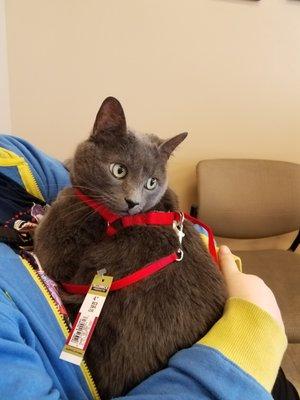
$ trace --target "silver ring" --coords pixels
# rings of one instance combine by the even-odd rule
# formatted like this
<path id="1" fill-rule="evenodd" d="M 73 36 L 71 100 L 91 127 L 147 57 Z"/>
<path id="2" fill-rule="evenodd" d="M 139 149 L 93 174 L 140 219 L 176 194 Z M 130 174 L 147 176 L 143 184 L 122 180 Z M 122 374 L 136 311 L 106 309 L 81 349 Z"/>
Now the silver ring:
<path id="1" fill-rule="evenodd" d="M 176 261 L 178 262 L 182 261 L 183 257 L 184 257 L 184 253 L 182 249 L 178 249 L 177 253 L 178 257 L 177 259 L 176 257 Z"/>

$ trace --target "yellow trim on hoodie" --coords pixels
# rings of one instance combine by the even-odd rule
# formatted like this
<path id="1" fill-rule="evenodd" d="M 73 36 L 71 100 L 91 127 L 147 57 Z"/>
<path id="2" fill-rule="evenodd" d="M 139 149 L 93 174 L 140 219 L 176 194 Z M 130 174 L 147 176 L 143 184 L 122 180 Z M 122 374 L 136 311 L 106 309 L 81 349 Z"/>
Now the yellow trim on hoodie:
<path id="1" fill-rule="evenodd" d="M 44 200 L 43 196 L 39 188 L 35 178 L 31 171 L 30 167 L 23 157 L 19 156 L 13 152 L 10 151 L 0 146 L 0 166 L 5 167 L 16 167 L 18 170 L 23 183 L 27 192 L 40 199 Z"/>
<path id="2" fill-rule="evenodd" d="M 267 391 L 271 392 L 273 386 L 285 351 L 287 347 L 287 339 L 284 331 L 280 325 L 272 318 L 270 314 L 254 304 L 239 298 L 229 298 L 226 303 L 223 316 L 212 328 L 198 343 L 216 349 L 259 382 Z"/>

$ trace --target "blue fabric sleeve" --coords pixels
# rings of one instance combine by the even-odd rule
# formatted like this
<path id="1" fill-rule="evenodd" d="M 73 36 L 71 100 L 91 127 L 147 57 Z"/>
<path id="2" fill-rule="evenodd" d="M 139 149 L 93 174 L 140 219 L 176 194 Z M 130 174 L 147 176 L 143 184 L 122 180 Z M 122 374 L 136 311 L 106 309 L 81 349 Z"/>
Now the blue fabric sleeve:
<path id="1" fill-rule="evenodd" d="M 50 156 L 49 156 L 22 138 L 8 135 L 0 135 L 0 146 L 22 157 L 27 161 L 41 191 L 46 202 L 49 204 L 57 197 L 58 192 L 65 187 L 70 185 L 70 180 L 68 172 L 61 162 Z M 13 180 L 16 177 L 12 176 Z"/>
<path id="2" fill-rule="evenodd" d="M 7 299 L 2 289 L 0 293 L 0 387 L 1 399 L 18 400 L 21 394 L 22 400 L 56 400 L 61 399 L 60 394 L 54 386 L 52 381 L 46 371 L 43 363 L 37 352 L 34 349 L 36 339 L 23 315 L 18 311 L 13 302 Z"/>
<path id="3" fill-rule="evenodd" d="M 170 359 L 168 367 L 150 377 L 134 389 L 126 396 L 118 399 L 147 400 L 221 400 L 271 400 L 272 396 L 256 381 L 219 352 L 206 346 L 200 345 L 195 345 L 190 348 L 183 350 L 177 353 Z"/>

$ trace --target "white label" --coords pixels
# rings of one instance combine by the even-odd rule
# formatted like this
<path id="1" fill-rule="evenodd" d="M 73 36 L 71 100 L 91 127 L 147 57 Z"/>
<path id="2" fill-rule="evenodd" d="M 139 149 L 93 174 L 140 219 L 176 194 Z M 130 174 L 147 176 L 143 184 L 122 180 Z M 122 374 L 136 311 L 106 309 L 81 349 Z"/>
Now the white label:
<path id="1" fill-rule="evenodd" d="M 109 291 L 113 278 L 108 276 L 104 276 L 96 275 L 84 300 L 80 308 L 79 312 L 69 336 L 60 356 L 60 359 L 79 365 L 81 362 L 94 330 Z"/>

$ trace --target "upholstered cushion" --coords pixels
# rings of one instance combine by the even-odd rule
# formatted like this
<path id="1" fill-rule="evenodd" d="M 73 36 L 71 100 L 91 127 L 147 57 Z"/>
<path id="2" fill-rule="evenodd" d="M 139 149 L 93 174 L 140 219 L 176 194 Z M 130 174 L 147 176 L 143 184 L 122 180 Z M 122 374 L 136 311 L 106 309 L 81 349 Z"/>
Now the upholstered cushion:
<path id="1" fill-rule="evenodd" d="M 242 260 L 243 268 L 243 272 L 254 274 L 260 276 L 273 291 L 280 307 L 284 321 L 289 342 L 300 342 L 300 254 L 296 254 L 289 251 L 279 250 L 264 250 L 260 251 L 234 251 Z"/>
<path id="2" fill-rule="evenodd" d="M 198 187 L 198 217 L 210 225 L 217 236 L 232 238 L 259 238 L 278 235 L 300 229 L 300 164 L 277 161 L 229 159 L 225 160 L 201 160 L 197 165 Z"/>

